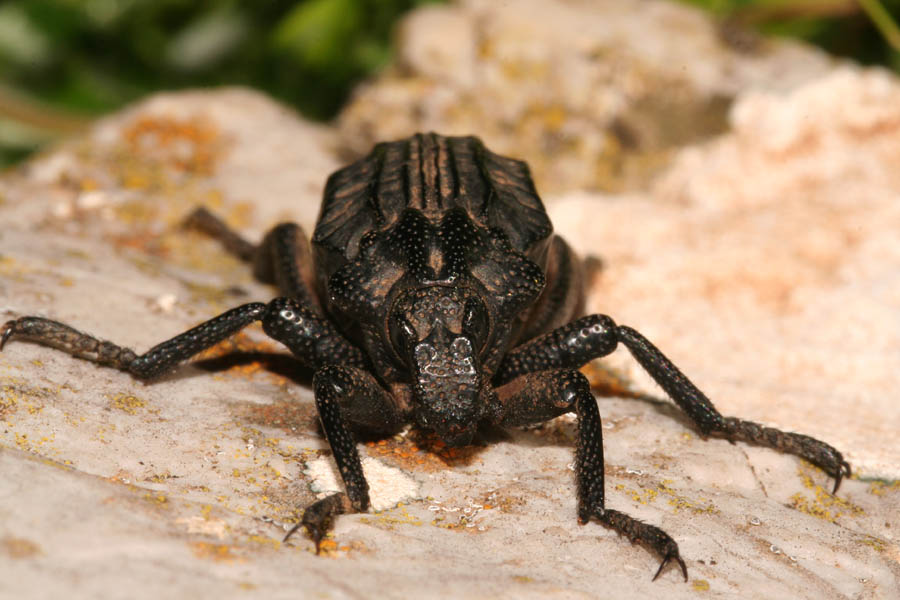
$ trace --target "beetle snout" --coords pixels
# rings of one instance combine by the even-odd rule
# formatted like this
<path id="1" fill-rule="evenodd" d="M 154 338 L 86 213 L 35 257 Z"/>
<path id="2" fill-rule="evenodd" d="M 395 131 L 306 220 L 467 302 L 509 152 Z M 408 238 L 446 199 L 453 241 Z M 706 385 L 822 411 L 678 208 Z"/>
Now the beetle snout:
<path id="1" fill-rule="evenodd" d="M 414 347 L 413 354 L 416 381 L 415 386 L 416 412 L 419 425 L 434 430 L 448 445 L 465 445 L 470 443 L 485 408 L 481 400 L 482 380 L 471 341 L 467 337 L 454 334 L 438 324 L 428 336 Z"/>

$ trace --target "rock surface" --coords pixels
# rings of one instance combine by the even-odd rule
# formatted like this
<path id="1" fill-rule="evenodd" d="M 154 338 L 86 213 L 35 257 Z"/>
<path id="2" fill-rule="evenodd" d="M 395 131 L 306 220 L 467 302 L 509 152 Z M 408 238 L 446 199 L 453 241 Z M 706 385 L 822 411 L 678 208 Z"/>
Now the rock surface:
<path id="1" fill-rule="evenodd" d="M 556 227 L 583 253 L 601 256 L 605 265 L 592 286 L 591 307 L 637 328 L 663 348 L 724 412 L 815 435 L 843 449 L 862 478 L 845 481 L 835 498 L 824 474 L 791 456 L 719 440 L 704 441 L 621 350 L 609 362 L 630 378 L 643 399 L 599 398 L 606 449 L 608 504 L 665 528 L 679 543 L 691 576 L 685 584 L 673 568 L 651 583 L 658 559 L 596 524 L 576 525 L 571 420 L 565 417 L 538 429 L 515 431 L 471 449 L 453 451 L 414 434 L 360 446 L 390 494 L 421 496 L 383 512 L 342 517 L 320 558 L 302 534 L 282 544 L 283 529 L 326 483 L 327 444 L 318 432 L 307 373 L 295 373 L 257 327 L 152 385 L 16 339 L 0 353 L 0 555 L 0 597 L 56 598 L 247 597 L 411 597 L 595 597 L 891 598 L 900 593 L 898 402 L 900 259 L 897 158 L 900 154 L 900 83 L 882 72 L 823 68 L 819 78 L 744 92 L 745 80 L 728 92 L 738 97 L 719 139 L 673 151 L 670 166 L 626 196 L 571 191 L 544 197 Z M 281 219 L 299 220 L 310 232 L 326 176 L 347 152 L 347 130 L 312 126 L 251 91 L 164 94 L 98 123 L 91 133 L 0 177 L 0 322 L 20 314 L 43 314 L 141 351 L 227 308 L 273 294 L 211 241 L 178 225 L 193 206 L 206 205 L 254 239 Z M 456 58 L 436 56 L 415 67 L 459 90 L 470 84 Z M 483 35 L 459 12 L 445 17 L 455 39 Z M 648 23 L 683 10 L 648 1 Z M 707 25 L 694 17 L 686 45 Z M 542 150 L 523 141 L 518 156 Z M 438 19 L 443 13 L 426 12 L 413 19 Z M 418 100 L 398 104 L 413 114 Z M 213 358 L 237 350 L 238 359 Z"/>
<path id="2" fill-rule="evenodd" d="M 397 60 L 383 76 L 360 88 L 340 118 L 341 140 L 353 156 L 366 153 L 375 141 L 405 137 L 420 130 L 466 135 L 474 131 L 495 151 L 525 157 L 544 193 L 573 189 L 623 190 L 641 187 L 667 164 L 675 148 L 725 131 L 728 107 L 736 95 L 749 89 L 788 90 L 828 72 L 836 62 L 822 53 L 794 43 L 759 39 L 744 44 L 697 10 L 681 4 L 651 0 L 635 4 L 613 0 L 570 0 L 565 2 L 468 0 L 451 5 L 430 7 L 412 13 L 399 30 Z"/>

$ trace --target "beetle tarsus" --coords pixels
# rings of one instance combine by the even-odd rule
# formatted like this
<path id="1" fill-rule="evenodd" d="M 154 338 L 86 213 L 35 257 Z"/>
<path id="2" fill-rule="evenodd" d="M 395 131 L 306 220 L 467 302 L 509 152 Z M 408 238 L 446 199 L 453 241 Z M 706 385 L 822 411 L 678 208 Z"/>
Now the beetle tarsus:
<path id="1" fill-rule="evenodd" d="M 338 492 L 321 499 L 310 505 L 304 510 L 301 520 L 290 529 L 283 539 L 285 541 L 302 526 L 306 529 L 307 533 L 314 543 L 317 556 L 321 551 L 321 544 L 326 535 L 333 529 L 335 517 L 339 515 L 354 512 L 360 512 L 346 493 Z"/>

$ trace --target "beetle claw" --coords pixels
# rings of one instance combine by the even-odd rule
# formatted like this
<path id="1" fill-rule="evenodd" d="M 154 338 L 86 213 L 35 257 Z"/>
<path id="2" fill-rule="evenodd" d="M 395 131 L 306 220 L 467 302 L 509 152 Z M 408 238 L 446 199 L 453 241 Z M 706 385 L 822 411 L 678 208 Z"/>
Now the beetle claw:
<path id="1" fill-rule="evenodd" d="M 300 527 L 302 523 L 299 522 L 290 528 L 285 535 L 282 540 L 282 543 L 285 543 Z"/>
<path id="2" fill-rule="evenodd" d="M 833 496 L 837 491 L 844 477 L 850 477 L 851 473 L 851 468 L 849 463 L 845 460 L 841 458 L 834 476 L 835 481 L 832 493 Z"/>
<path id="3" fill-rule="evenodd" d="M 652 579 L 653 582 L 658 578 L 666 566 L 671 560 L 675 560 L 679 565 L 683 574 L 685 582 L 687 582 L 688 578 L 686 565 L 683 559 L 681 558 L 677 548 L 669 552 L 664 556 L 658 569 Z"/>
<path id="4" fill-rule="evenodd" d="M 2 333 L 0 333 L 0 351 L 1 351 L 11 336 L 14 330 L 15 320 L 10 320 L 3 325 Z"/>

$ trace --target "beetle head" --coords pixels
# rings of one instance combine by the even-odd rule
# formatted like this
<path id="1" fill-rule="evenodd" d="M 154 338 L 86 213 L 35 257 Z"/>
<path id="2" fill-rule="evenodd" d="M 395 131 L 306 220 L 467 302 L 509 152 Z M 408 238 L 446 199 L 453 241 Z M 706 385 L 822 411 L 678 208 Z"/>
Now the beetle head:
<path id="1" fill-rule="evenodd" d="M 398 357 L 414 376 L 413 389 L 415 415 L 419 426 L 434 430 L 448 445 L 464 445 L 470 443 L 479 422 L 485 415 L 490 403 L 491 390 L 481 373 L 479 355 L 487 340 L 490 326 L 486 308 L 480 299 L 460 288 L 433 286 L 408 293 L 396 301 L 388 323 L 391 344 Z"/>

